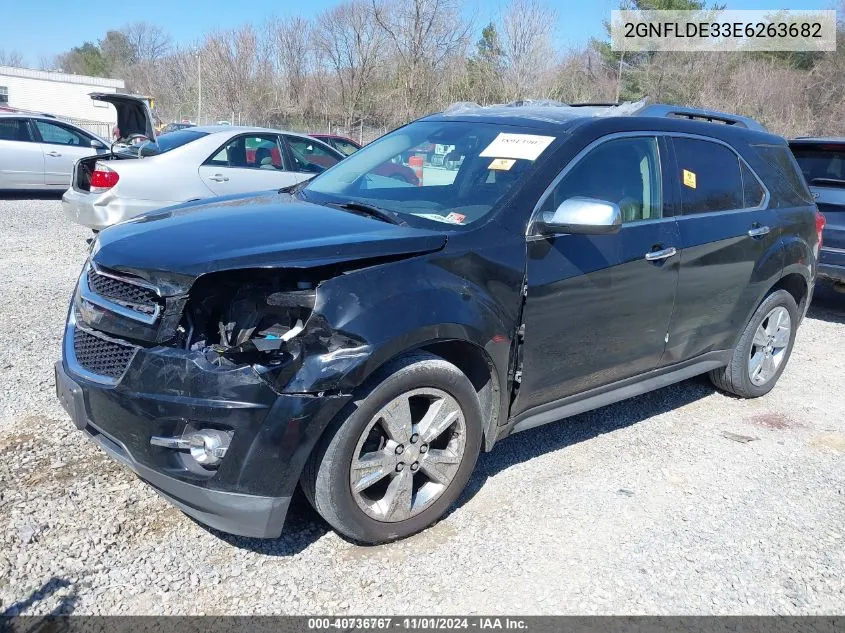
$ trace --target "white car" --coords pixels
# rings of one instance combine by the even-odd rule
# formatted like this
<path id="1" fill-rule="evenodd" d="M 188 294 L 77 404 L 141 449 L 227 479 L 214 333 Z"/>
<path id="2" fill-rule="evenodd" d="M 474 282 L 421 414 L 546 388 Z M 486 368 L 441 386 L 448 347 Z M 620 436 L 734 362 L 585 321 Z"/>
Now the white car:
<path id="1" fill-rule="evenodd" d="M 68 187 L 75 162 L 81 158 L 109 152 L 107 142 L 90 132 L 46 114 L 35 114 L 20 112 L 1 112 L 0 117 L 0 190 L 63 190 Z"/>
<path id="2" fill-rule="evenodd" d="M 292 186 L 311 177 L 343 159 L 344 155 L 328 145 L 304 135 L 263 128 L 227 126 L 201 126 L 174 131 L 140 145 L 131 160 L 125 153 L 80 160 L 76 165 L 70 187 L 62 198 L 65 213 L 73 220 L 96 231 L 148 211 L 192 200 Z"/>

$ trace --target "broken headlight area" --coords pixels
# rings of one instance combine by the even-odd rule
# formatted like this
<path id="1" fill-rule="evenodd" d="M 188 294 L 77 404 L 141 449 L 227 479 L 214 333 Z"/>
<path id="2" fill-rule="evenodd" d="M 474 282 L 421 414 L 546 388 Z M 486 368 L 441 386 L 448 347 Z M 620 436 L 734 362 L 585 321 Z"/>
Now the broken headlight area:
<path id="1" fill-rule="evenodd" d="M 200 279 L 191 291 L 182 322 L 177 331 L 177 342 L 189 350 L 203 351 L 210 362 L 222 366 L 247 364 L 278 365 L 289 363 L 297 357 L 300 349 L 295 340 L 302 332 L 314 308 L 317 280 L 255 275 L 231 273 L 225 276 L 215 275 Z"/>

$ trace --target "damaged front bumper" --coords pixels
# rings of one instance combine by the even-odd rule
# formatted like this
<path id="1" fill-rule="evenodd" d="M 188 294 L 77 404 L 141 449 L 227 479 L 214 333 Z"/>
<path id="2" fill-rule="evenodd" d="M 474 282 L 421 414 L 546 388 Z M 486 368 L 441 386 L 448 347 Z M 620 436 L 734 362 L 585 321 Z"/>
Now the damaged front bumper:
<path id="1" fill-rule="evenodd" d="M 73 351 L 74 324 L 71 318 L 66 333 L 64 359 L 55 365 L 57 395 L 77 426 L 113 458 L 128 467 L 163 496 L 192 517 L 213 528 L 238 535 L 273 538 L 280 536 L 287 509 L 304 463 L 325 427 L 347 401 L 349 397 L 335 394 L 279 393 L 251 366 L 224 368 L 208 362 L 202 353 L 163 347 L 137 348 L 124 374 L 115 381 L 97 381 L 75 362 Z M 182 437 L 202 428 L 229 433 L 232 439 L 219 466 L 209 469 L 196 462 L 188 452 L 150 443 L 153 437 Z"/>

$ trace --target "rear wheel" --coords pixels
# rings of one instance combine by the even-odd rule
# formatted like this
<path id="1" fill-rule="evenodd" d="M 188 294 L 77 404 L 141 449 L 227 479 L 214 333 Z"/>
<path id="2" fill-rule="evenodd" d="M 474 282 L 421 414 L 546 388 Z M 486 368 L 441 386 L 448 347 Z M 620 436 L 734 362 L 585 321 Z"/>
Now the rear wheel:
<path id="1" fill-rule="evenodd" d="M 757 397 L 768 393 L 774 386 L 785 368 L 793 346 L 799 320 L 798 309 L 794 299 L 790 293 L 784 290 L 777 290 L 766 297 L 747 324 L 734 351 L 730 364 L 726 367 L 710 372 L 711 381 L 720 389 L 745 398 Z"/>
<path id="2" fill-rule="evenodd" d="M 360 542 L 381 543 L 404 537 L 426 528 L 442 516 L 464 488 L 472 472 L 481 447 L 482 425 L 477 395 L 471 383 L 457 367 L 434 355 L 419 352 L 390 363 L 362 392 L 356 401 L 341 413 L 310 458 L 302 477 L 303 490 L 321 516 L 341 533 Z"/>

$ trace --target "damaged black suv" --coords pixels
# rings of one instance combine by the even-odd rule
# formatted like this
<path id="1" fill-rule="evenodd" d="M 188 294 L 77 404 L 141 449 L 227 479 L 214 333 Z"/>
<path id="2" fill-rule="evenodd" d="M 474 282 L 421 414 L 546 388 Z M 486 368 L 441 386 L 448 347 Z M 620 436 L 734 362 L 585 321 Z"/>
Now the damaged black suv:
<path id="1" fill-rule="evenodd" d="M 493 107 L 462 106 L 419 120 L 382 137 L 309 182 L 284 191 L 190 203 L 148 214 L 104 230 L 93 244 L 71 304 L 56 378 L 58 395 L 79 429 L 186 513 L 219 530 L 256 537 L 278 537 L 297 484 L 334 529 L 360 542 L 385 542 L 422 530 L 443 515 L 464 489 L 480 453 L 508 435 L 708 372 L 719 389 L 752 398 L 770 391 L 787 364 L 797 329 L 813 293 L 822 221 L 785 141 L 740 116 L 661 106 L 577 107 L 542 103 Z M 415 170 L 419 184 L 390 177 L 394 171 Z"/>

